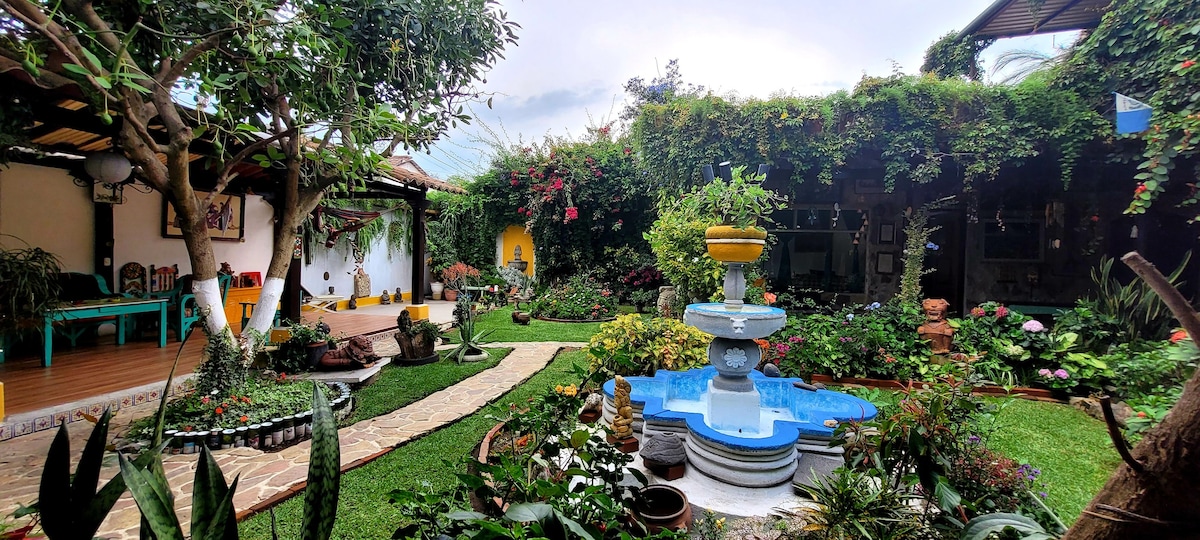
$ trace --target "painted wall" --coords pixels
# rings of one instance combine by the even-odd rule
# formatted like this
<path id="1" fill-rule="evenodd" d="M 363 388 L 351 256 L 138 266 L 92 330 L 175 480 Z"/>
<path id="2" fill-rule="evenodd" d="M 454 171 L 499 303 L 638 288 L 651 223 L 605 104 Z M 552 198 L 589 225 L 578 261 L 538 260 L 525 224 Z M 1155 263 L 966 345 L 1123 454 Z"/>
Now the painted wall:
<path id="1" fill-rule="evenodd" d="M 147 267 L 178 264 L 181 275 L 192 273 L 183 239 L 162 237 L 162 195 L 156 192 L 146 193 L 126 188 L 124 204 L 114 206 L 114 267 L 117 271 L 127 262 L 137 262 Z M 267 272 L 273 247 L 273 209 L 259 195 L 248 195 L 245 204 L 245 235 L 241 242 L 213 241 L 214 256 L 217 263 L 228 262 L 235 272 Z"/>
<path id="2" fill-rule="evenodd" d="M 312 264 L 305 265 L 302 271 L 302 286 L 312 294 L 329 294 L 329 287 L 334 286 L 334 293 L 348 298 L 353 291 L 353 274 L 355 266 L 351 250 L 337 247 L 326 249 L 322 243 L 312 255 Z M 371 247 L 365 256 L 364 271 L 371 277 L 371 290 L 373 296 L 379 296 L 385 288 L 390 294 L 394 294 L 397 287 L 404 291 L 411 291 L 412 273 L 411 275 L 412 257 L 408 250 L 390 251 L 386 237 L 380 237 Z M 390 221 L 396 219 L 411 220 L 411 214 L 406 212 L 396 212 L 379 218 Z M 324 273 L 329 273 L 329 278 L 325 280 Z"/>
<path id="3" fill-rule="evenodd" d="M 509 261 L 514 260 L 514 250 L 519 245 L 522 251 L 521 259 L 530 262 L 525 271 L 528 276 L 533 276 L 535 270 L 533 241 L 531 236 L 522 226 L 511 225 L 498 235 L 497 244 L 497 257 L 496 262 L 497 266 L 506 266 Z"/>
<path id="4" fill-rule="evenodd" d="M 65 170 L 24 164 L 13 164 L 0 168 L 0 234 L 13 235 L 33 246 L 41 248 L 58 256 L 64 270 L 89 273 L 94 272 L 94 207 L 90 188 L 76 186 Z M 12 238 L 0 237 L 0 244 L 8 248 L 24 247 L 24 244 Z"/>

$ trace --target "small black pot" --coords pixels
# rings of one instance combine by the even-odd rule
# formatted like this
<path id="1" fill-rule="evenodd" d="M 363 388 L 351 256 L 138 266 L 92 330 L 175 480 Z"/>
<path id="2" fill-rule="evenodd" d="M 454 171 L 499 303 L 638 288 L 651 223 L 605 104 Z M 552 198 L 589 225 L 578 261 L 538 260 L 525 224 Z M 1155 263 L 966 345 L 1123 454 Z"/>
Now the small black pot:
<path id="1" fill-rule="evenodd" d="M 329 349 L 328 341 L 320 341 L 322 342 L 312 343 L 306 345 L 306 355 L 309 367 L 315 369 L 320 360 Z"/>

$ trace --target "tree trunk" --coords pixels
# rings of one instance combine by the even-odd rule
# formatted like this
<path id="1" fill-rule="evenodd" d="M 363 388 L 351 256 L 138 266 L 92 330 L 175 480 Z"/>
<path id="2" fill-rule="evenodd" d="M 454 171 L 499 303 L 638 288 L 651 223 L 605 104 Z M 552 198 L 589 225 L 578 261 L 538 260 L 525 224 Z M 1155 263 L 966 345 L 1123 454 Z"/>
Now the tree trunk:
<path id="1" fill-rule="evenodd" d="M 1101 492 L 1093 499 L 1075 524 L 1063 538 L 1067 540 L 1110 540 L 1130 538 L 1154 538 L 1159 539 L 1200 538 L 1200 496 L 1195 489 L 1200 483 L 1200 370 L 1185 385 L 1180 399 L 1160 424 L 1149 431 L 1131 453 L 1136 464 L 1123 463 L 1110 478 Z M 1121 259 L 1149 284 L 1169 308 L 1194 341 L 1200 338 L 1200 320 L 1180 293 L 1171 286 L 1162 275 L 1136 253 L 1129 253 Z"/>
<path id="2" fill-rule="evenodd" d="M 179 223 L 188 253 L 194 278 L 193 289 L 198 307 L 205 315 L 205 328 L 211 336 L 225 331 L 228 325 L 217 275 L 217 269 L 206 221 L 207 208 L 200 208 L 200 203 L 190 185 L 185 156 L 183 159 L 182 172 L 175 170 L 170 157 L 167 166 L 172 169 L 169 196 L 179 218 Z"/>

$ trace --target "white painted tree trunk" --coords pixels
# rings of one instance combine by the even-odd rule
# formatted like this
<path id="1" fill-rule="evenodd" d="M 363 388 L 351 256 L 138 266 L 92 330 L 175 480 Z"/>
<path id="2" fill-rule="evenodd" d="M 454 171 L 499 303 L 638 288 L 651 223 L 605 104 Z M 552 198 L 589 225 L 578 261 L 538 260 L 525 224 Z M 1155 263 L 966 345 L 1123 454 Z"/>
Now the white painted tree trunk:
<path id="1" fill-rule="evenodd" d="M 218 335 L 225 330 L 228 325 L 218 279 L 214 277 L 209 279 L 195 281 L 192 288 L 195 295 L 198 308 L 208 316 L 204 318 L 209 335 Z"/>
<path id="2" fill-rule="evenodd" d="M 263 284 L 258 302 L 255 307 L 251 318 L 242 332 L 243 336 L 249 337 L 249 329 L 261 333 L 266 333 L 271 329 L 277 305 L 282 297 L 285 279 L 277 277 L 267 277 Z"/>

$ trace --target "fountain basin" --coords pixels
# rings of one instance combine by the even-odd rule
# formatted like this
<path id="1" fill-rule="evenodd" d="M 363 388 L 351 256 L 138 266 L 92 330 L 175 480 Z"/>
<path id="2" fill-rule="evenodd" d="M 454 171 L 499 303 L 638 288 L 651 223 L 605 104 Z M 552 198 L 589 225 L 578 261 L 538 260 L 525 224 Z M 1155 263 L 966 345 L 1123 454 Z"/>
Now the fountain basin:
<path id="1" fill-rule="evenodd" d="M 706 417 L 711 381 L 718 376 L 716 368 L 709 366 L 684 372 L 660 371 L 653 377 L 626 377 L 631 386 L 631 403 L 634 410 L 634 429 L 643 433 L 673 432 L 684 438 L 690 462 L 695 469 L 711 477 L 739 486 L 760 487 L 776 485 L 793 478 L 797 462 L 805 452 L 813 452 L 827 445 L 835 429 L 825 424 L 829 419 L 837 422 L 869 420 L 876 416 L 877 410 L 872 404 L 855 397 L 827 390 L 810 391 L 797 388 L 792 383 L 803 381 L 798 378 L 769 378 L 754 370 L 748 376 L 760 398 L 758 429 L 727 430 L 714 427 Z M 614 382 L 610 380 L 603 387 L 605 394 L 605 419 L 610 422 L 615 412 L 612 405 Z M 840 453 L 840 449 L 829 449 L 830 453 Z"/>
<path id="2" fill-rule="evenodd" d="M 784 310 L 767 306 L 750 304 L 741 305 L 741 309 L 730 309 L 723 303 L 698 303 L 687 305 L 684 315 L 684 322 L 716 337 L 731 339 L 756 339 L 768 336 L 785 327 L 787 314 Z"/>

